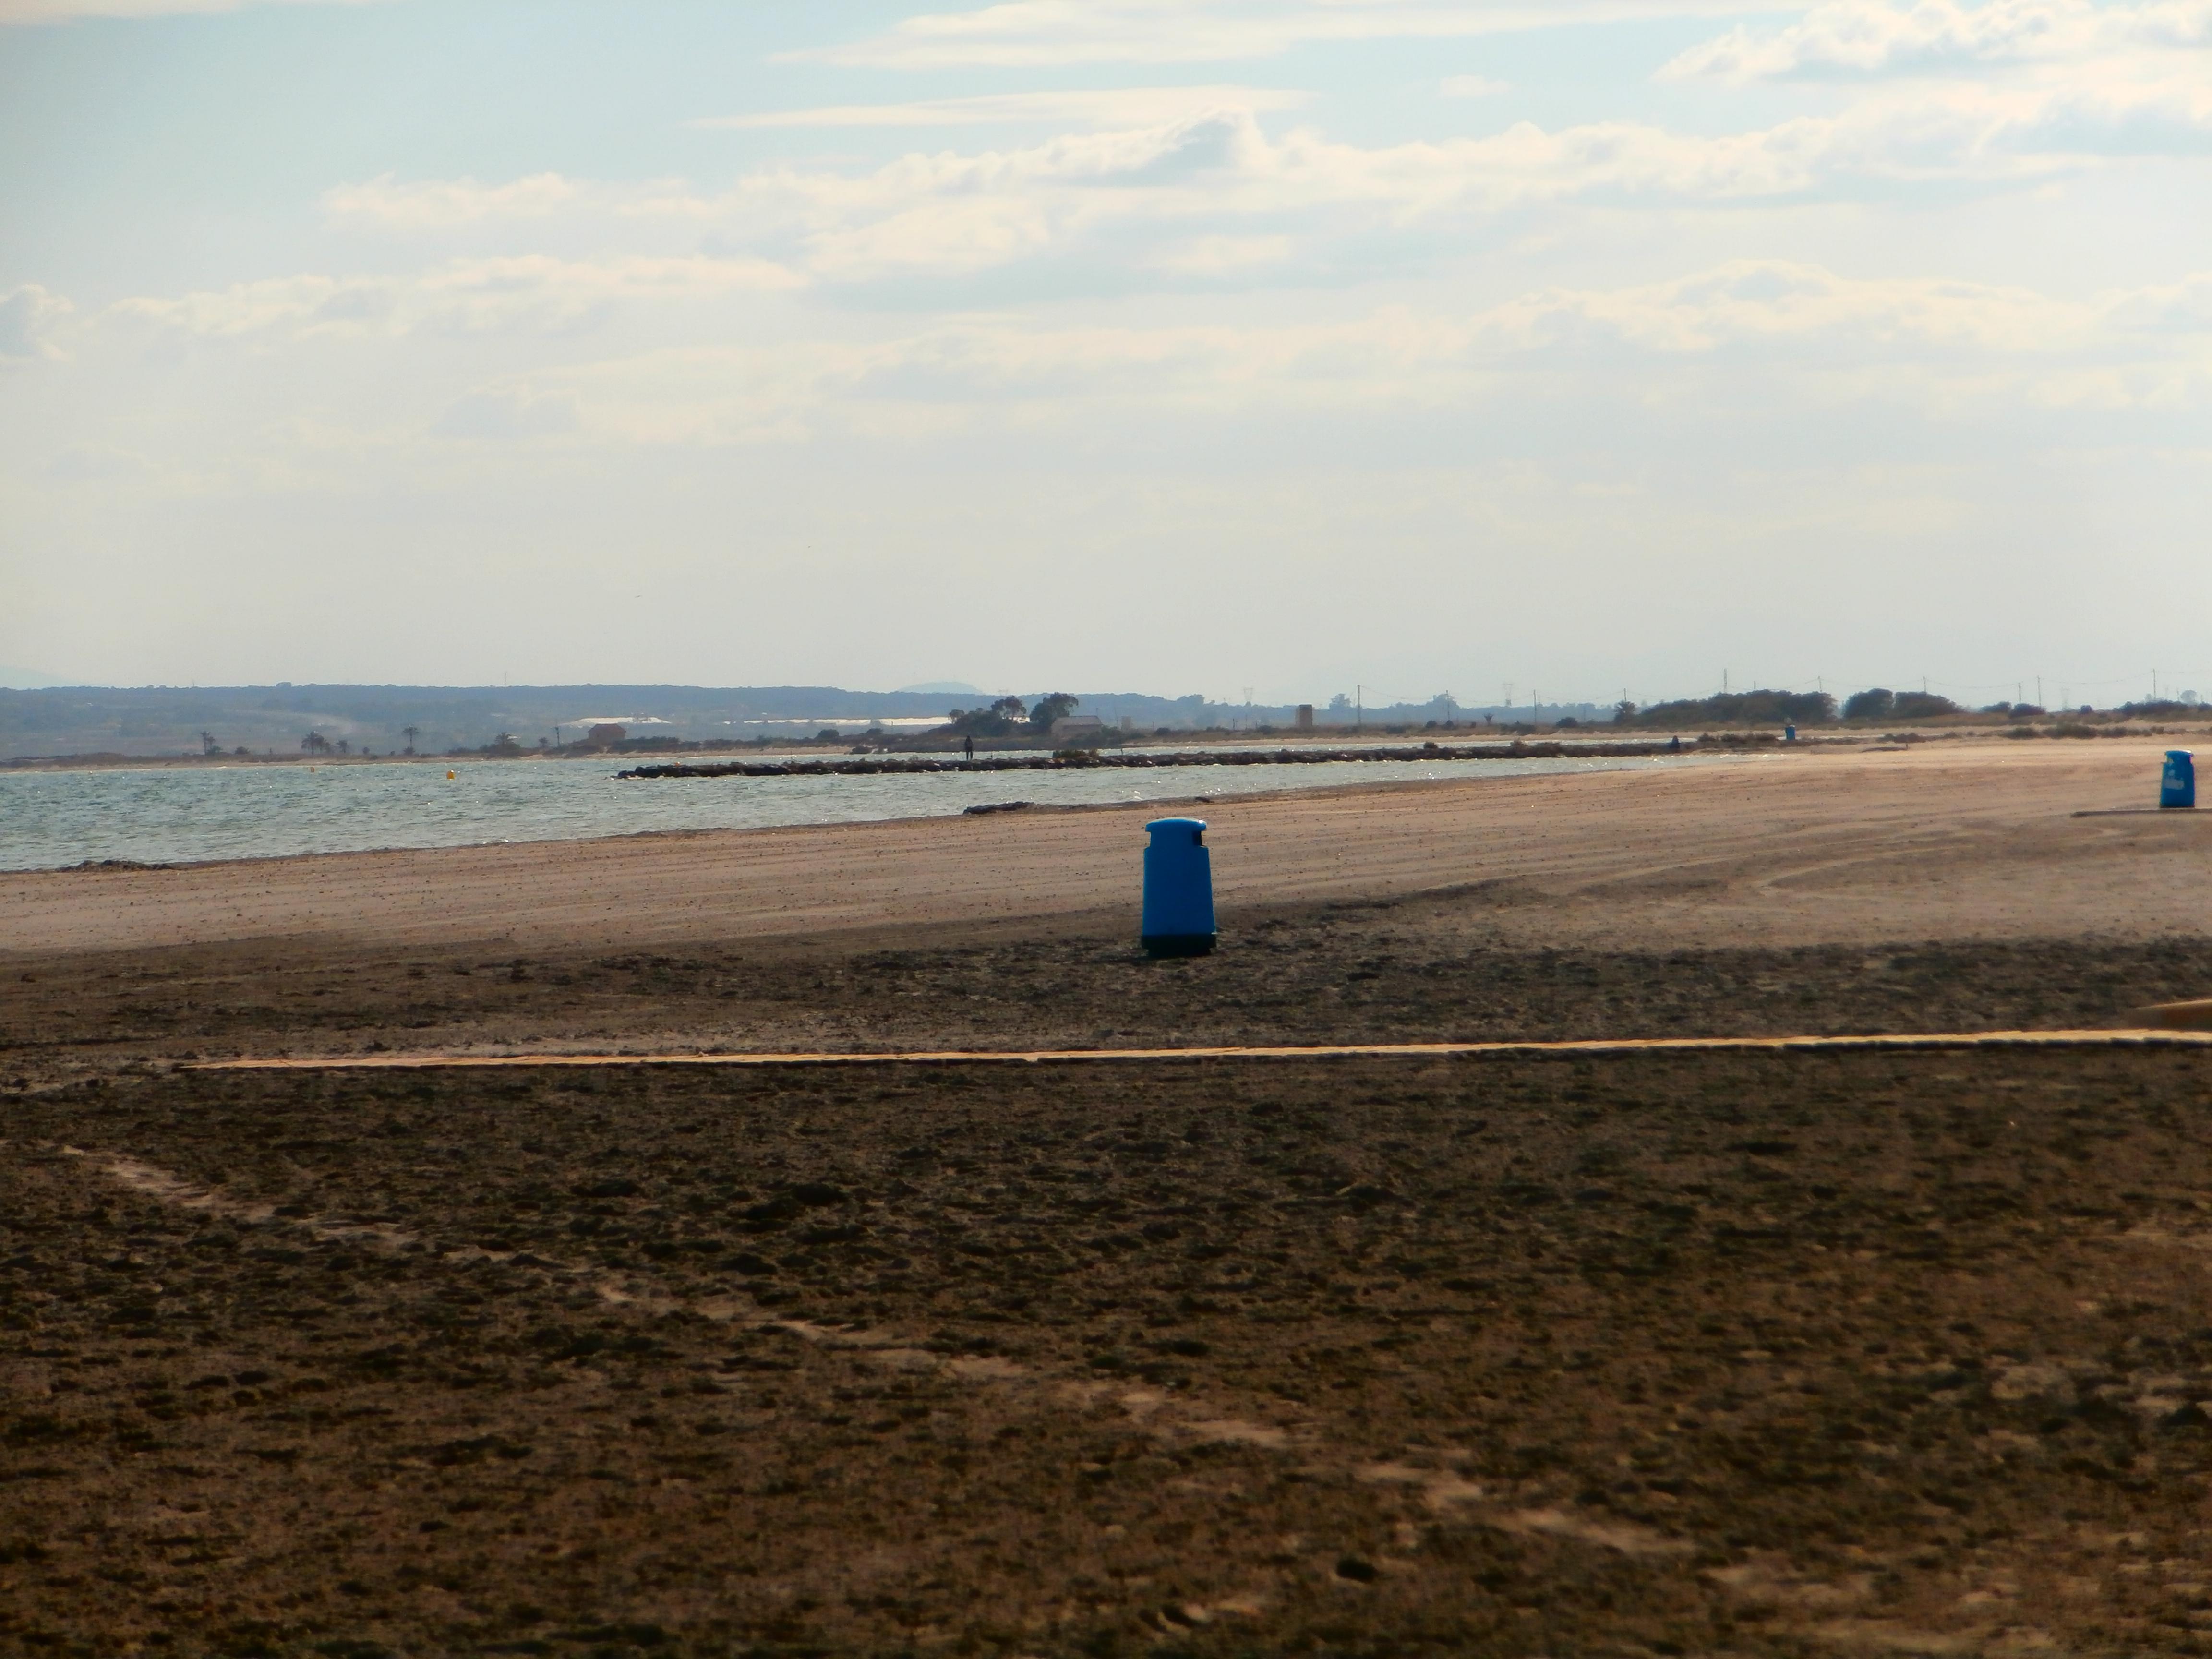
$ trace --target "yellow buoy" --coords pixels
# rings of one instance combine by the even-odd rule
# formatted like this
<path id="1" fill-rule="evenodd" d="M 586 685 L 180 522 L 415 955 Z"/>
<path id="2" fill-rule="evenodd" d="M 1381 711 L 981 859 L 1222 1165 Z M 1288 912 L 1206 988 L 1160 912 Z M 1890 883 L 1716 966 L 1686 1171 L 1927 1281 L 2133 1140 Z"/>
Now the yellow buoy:
<path id="1" fill-rule="evenodd" d="M 448 781 L 454 780 L 457 776 L 457 772 L 449 769 L 447 775 Z"/>

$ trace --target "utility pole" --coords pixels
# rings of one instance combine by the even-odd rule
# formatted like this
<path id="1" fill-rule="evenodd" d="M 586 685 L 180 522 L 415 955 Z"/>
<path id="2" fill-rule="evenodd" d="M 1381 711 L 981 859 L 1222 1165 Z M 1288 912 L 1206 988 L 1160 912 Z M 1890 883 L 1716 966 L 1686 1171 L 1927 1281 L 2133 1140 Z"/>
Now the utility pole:
<path id="1" fill-rule="evenodd" d="M 2038 678 L 2038 696 L 2035 702 L 2039 707 L 2044 706 L 2043 677 L 2039 674 Z"/>
<path id="2" fill-rule="evenodd" d="M 1364 730 L 1364 685 L 1356 684 L 1355 718 L 1355 731 Z"/>

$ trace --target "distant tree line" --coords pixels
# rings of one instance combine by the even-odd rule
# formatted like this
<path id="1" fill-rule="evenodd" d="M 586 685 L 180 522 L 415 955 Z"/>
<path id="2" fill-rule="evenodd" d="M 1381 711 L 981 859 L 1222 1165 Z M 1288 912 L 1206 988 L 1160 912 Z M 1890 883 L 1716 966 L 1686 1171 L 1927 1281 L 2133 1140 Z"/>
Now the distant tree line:
<path id="1" fill-rule="evenodd" d="M 1001 697 L 986 707 L 970 710 L 951 709 L 948 729 L 952 735 L 964 737 L 1043 736 L 1049 733 L 1054 722 L 1073 712 L 1081 700 L 1072 693 L 1054 692 L 1039 698 L 1032 708 L 1016 696 Z"/>
<path id="2" fill-rule="evenodd" d="M 1729 724 L 1820 726 L 1838 721 L 1867 722 L 1923 720 L 1960 713 L 1960 706 L 1950 699 L 1930 692 L 1899 692 L 1878 686 L 1853 694 L 1839 705 L 1831 694 L 1757 690 L 1663 702 L 1640 708 L 1624 701 L 1616 710 L 1617 724 L 1663 729 L 1684 729 Z"/>
<path id="3" fill-rule="evenodd" d="M 2164 719 L 2174 720 L 2203 718 L 2206 708 L 2201 702 L 2184 700 L 2149 699 L 2124 704 L 2116 712 L 2120 718 Z M 2081 713 L 2093 712 L 2085 705 Z"/>
<path id="4" fill-rule="evenodd" d="M 1843 704 L 1842 715 L 1845 720 L 1909 720 L 1929 719 L 1960 713 L 1959 705 L 1947 697 L 1926 692 L 1895 692 L 1877 686 L 1855 694 Z"/>
<path id="5" fill-rule="evenodd" d="M 1698 727 L 1719 724 L 1814 725 L 1832 722 L 1837 717 L 1836 699 L 1826 694 L 1756 690 L 1657 703 L 1639 710 L 1632 704 L 1623 704 L 1616 723 L 1663 729 Z"/>

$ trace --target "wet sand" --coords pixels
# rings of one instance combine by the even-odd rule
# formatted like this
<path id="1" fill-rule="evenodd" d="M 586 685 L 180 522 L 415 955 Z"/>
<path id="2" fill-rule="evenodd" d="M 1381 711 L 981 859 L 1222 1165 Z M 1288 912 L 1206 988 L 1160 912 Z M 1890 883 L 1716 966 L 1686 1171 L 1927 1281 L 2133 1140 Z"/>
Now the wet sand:
<path id="1" fill-rule="evenodd" d="M 2189 1051 L 1496 1056 L 1124 1065 L 225 1074 L 173 1070 L 181 1056 L 450 1049 L 1068 1048 L 2111 1027 L 2139 1004 L 2212 993 L 2203 817 L 2070 816 L 2149 795 L 2156 744 L 2043 742 L 1781 757 L 1738 767 L 1250 799 L 1211 807 L 1225 937 L 1212 958 L 1149 964 L 1133 948 L 1137 810 L 0 878 L 0 1651 L 217 1655 L 1487 1654 L 2185 1654 L 2212 1644 L 2201 1511 L 2212 1468 L 2212 1170 L 2203 1056 Z"/>

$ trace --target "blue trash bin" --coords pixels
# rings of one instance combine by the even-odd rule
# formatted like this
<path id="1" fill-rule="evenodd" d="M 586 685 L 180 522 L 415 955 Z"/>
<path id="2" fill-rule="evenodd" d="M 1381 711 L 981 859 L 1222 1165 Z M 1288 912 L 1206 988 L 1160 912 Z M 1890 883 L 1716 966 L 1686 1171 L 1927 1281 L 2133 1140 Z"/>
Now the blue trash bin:
<path id="1" fill-rule="evenodd" d="M 2193 808 L 2195 804 L 2195 788 L 2192 750 L 2171 750 L 2166 752 L 2161 775 L 2160 805 L 2160 808 Z"/>
<path id="2" fill-rule="evenodd" d="M 1150 838 L 1144 854 L 1144 883 L 1140 943 L 1152 957 L 1191 957 L 1212 952 L 1216 941 L 1209 851 L 1202 841 L 1207 823 L 1195 818 L 1164 818 L 1146 824 Z"/>

